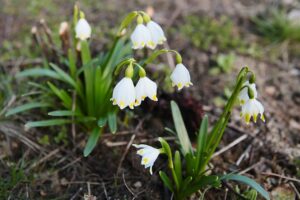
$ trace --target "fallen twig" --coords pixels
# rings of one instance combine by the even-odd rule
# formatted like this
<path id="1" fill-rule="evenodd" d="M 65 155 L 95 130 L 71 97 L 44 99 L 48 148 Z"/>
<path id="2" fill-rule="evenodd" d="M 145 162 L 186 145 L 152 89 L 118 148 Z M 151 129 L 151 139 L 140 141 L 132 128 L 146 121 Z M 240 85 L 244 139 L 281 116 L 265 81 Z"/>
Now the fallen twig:
<path id="1" fill-rule="evenodd" d="M 241 136 L 226 146 L 213 154 L 212 157 L 213 158 L 221 154 L 230 149 L 234 146 L 238 144 L 242 141 L 246 139 L 248 136 L 249 135 L 245 134 Z"/>
<path id="2" fill-rule="evenodd" d="M 274 173 L 263 172 L 259 173 L 266 176 L 272 176 L 282 178 L 287 180 L 292 181 L 299 183 L 300 183 L 300 179 L 299 181 L 298 179 L 289 177 L 282 175 Z"/>

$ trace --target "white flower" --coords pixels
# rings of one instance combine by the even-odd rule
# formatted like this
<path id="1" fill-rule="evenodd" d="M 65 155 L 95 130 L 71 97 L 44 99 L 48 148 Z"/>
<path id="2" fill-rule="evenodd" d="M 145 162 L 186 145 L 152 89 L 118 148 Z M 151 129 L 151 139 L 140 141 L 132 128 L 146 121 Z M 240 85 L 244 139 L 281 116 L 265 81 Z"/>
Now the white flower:
<path id="1" fill-rule="evenodd" d="M 252 116 L 255 123 L 257 121 L 257 117 L 260 113 L 260 117 L 263 122 L 265 121 L 264 114 L 264 108 L 261 103 L 257 100 L 253 98 L 251 99 L 249 99 L 242 107 L 241 117 L 243 117 L 248 125 Z"/>
<path id="2" fill-rule="evenodd" d="M 136 95 L 135 94 L 135 90 L 134 85 L 131 78 L 125 77 L 115 86 L 115 87 L 113 91 L 113 97 L 110 99 L 113 101 L 113 105 L 117 105 L 122 109 L 126 108 L 128 105 L 132 110 L 134 107 L 135 99 Z"/>
<path id="3" fill-rule="evenodd" d="M 151 176 L 153 174 L 152 169 L 153 166 L 160 153 L 160 150 L 144 144 L 140 144 L 140 145 L 133 144 L 133 146 L 139 149 L 137 152 L 138 155 L 142 156 L 142 159 L 141 164 L 145 166 L 145 168 L 151 167 L 150 168 L 150 172 Z"/>
<path id="4" fill-rule="evenodd" d="M 146 46 L 151 49 L 154 49 L 155 47 L 155 43 L 152 41 L 149 29 L 144 25 L 142 24 L 138 24 L 135 29 L 131 35 L 131 40 L 133 44 L 133 49 L 141 49 L 145 47 Z"/>
<path id="5" fill-rule="evenodd" d="M 79 38 L 81 40 L 85 40 L 91 37 L 91 28 L 88 22 L 83 18 L 81 18 L 77 23 L 75 29 L 76 34 L 76 38 Z"/>
<path id="6" fill-rule="evenodd" d="M 153 42 L 154 42 L 156 48 L 156 45 L 161 44 L 166 41 L 166 38 L 162 29 L 160 25 L 153 21 L 149 21 L 147 24 L 147 28 L 149 29 L 151 36 Z"/>
<path id="7" fill-rule="evenodd" d="M 255 83 L 251 83 L 250 85 L 249 81 L 246 81 L 243 85 L 243 86 L 244 88 L 240 91 L 238 98 L 239 99 L 239 103 L 242 105 L 246 103 L 249 99 L 248 91 L 248 87 L 244 87 L 244 86 L 249 86 L 252 91 L 253 91 L 254 97 L 255 98 L 257 98 L 257 92 Z"/>
<path id="8" fill-rule="evenodd" d="M 135 104 L 136 106 L 140 105 L 143 100 L 147 97 L 154 101 L 157 101 L 157 84 L 153 81 L 149 79 L 149 78 L 145 76 L 145 77 L 140 78 L 135 88 L 136 94 L 136 100 Z"/>
<path id="9" fill-rule="evenodd" d="M 181 90 L 184 86 L 189 87 L 191 85 L 193 85 L 190 80 L 190 76 L 189 72 L 185 66 L 181 63 L 179 64 L 177 64 L 174 70 L 171 75 L 172 85 L 175 86 L 175 84 L 178 88 L 178 90 Z"/>

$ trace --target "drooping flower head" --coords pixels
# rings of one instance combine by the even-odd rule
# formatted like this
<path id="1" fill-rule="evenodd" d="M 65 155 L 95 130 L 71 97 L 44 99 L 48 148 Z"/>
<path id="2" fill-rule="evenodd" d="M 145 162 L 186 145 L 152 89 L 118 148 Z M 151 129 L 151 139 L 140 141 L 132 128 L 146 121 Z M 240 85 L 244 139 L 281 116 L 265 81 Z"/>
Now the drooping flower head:
<path id="1" fill-rule="evenodd" d="M 171 75 L 172 85 L 178 87 L 178 90 L 180 90 L 184 87 L 188 87 L 192 85 L 193 85 L 191 81 L 190 74 L 186 67 L 181 63 L 177 64 L 174 70 Z"/>
<path id="2" fill-rule="evenodd" d="M 152 168 L 154 164 L 160 153 L 161 153 L 159 149 L 154 148 L 148 145 L 142 144 L 138 145 L 134 144 L 132 145 L 138 149 L 137 154 L 141 156 L 142 156 L 141 164 L 145 166 L 145 168 L 149 168 L 150 166 L 150 174 L 152 175 L 153 173 Z"/>
<path id="3" fill-rule="evenodd" d="M 152 40 L 155 45 L 155 47 L 160 44 L 162 44 L 167 40 L 162 29 L 160 25 L 155 22 L 151 20 L 148 22 L 147 23 L 147 28 L 149 29 Z"/>
<path id="4" fill-rule="evenodd" d="M 154 49 L 156 45 L 155 44 L 152 40 L 151 35 L 149 30 L 143 23 L 143 19 L 140 15 L 138 18 L 138 24 L 133 32 L 130 37 L 133 45 L 132 48 L 135 49 L 141 49 L 145 47 L 146 46 L 151 49 Z"/>
<path id="5" fill-rule="evenodd" d="M 139 106 L 143 100 L 147 97 L 154 101 L 157 101 L 157 84 L 146 76 L 146 74 L 145 70 L 141 67 L 140 66 L 139 73 L 140 78 L 135 88 L 136 94 L 136 99 L 135 106 Z"/>
<path id="6" fill-rule="evenodd" d="M 240 105 L 242 105 L 246 103 L 249 99 L 248 91 L 248 87 L 250 87 L 253 92 L 254 98 L 257 98 L 257 92 L 255 83 L 249 83 L 249 81 L 246 81 L 243 85 L 244 88 L 241 90 L 238 97 Z"/>
<path id="7" fill-rule="evenodd" d="M 81 17 L 81 19 L 79 19 L 77 23 L 75 28 L 76 38 L 80 39 L 81 40 L 86 40 L 91 37 L 91 28 L 89 24 L 84 17 Z"/>
<path id="8" fill-rule="evenodd" d="M 131 78 L 125 77 L 115 86 L 115 87 L 113 91 L 113 97 L 110 99 L 113 101 L 113 105 L 117 105 L 122 109 L 126 108 L 128 106 L 132 109 L 134 108 L 135 98 L 135 90 L 134 85 Z"/>
<path id="9" fill-rule="evenodd" d="M 245 119 L 245 120 L 248 125 L 252 117 L 253 117 L 253 121 L 256 123 L 258 115 L 260 115 L 260 119 L 264 122 L 265 122 L 264 112 L 264 108 L 260 102 L 254 98 L 251 98 L 242 106 L 241 117 Z"/>

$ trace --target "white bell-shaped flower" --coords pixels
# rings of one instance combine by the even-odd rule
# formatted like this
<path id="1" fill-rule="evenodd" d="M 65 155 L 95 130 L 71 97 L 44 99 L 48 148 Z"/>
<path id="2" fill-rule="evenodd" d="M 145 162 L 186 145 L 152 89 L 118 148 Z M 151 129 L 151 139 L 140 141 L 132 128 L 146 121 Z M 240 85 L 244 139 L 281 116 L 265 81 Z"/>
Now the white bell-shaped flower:
<path id="1" fill-rule="evenodd" d="M 241 90 L 238 97 L 240 105 L 242 105 L 246 103 L 249 99 L 248 90 L 248 87 L 253 91 L 254 98 L 257 98 L 257 92 L 255 83 L 249 83 L 249 81 L 246 81 L 243 85 L 244 88 Z M 247 88 L 246 86 L 248 86 Z"/>
<path id="2" fill-rule="evenodd" d="M 131 40 L 133 45 L 132 48 L 135 49 L 141 49 L 145 47 L 146 46 L 151 49 L 154 49 L 155 47 L 155 43 L 152 41 L 150 32 L 148 28 L 144 25 L 142 24 L 138 24 L 135 29 L 131 35 Z"/>
<path id="3" fill-rule="evenodd" d="M 154 42 L 156 48 L 156 45 L 161 44 L 167 40 L 162 29 L 160 25 L 155 22 L 151 20 L 147 24 L 147 28 L 149 29 L 151 36 L 153 42 Z"/>
<path id="4" fill-rule="evenodd" d="M 149 78 L 145 76 L 146 77 L 141 77 L 136 85 L 135 89 L 136 93 L 136 99 L 135 106 L 139 106 L 143 100 L 147 97 L 154 101 L 157 101 L 157 84 L 153 81 L 149 79 Z"/>
<path id="5" fill-rule="evenodd" d="M 91 37 L 91 28 L 88 22 L 83 18 L 81 18 L 77 23 L 75 28 L 76 38 L 80 39 L 81 40 L 85 40 Z"/>
<path id="6" fill-rule="evenodd" d="M 113 91 L 113 96 L 111 99 L 112 102 L 113 100 L 113 105 L 117 105 L 122 109 L 126 108 L 128 105 L 132 110 L 134 107 L 135 99 L 136 95 L 135 92 L 135 88 L 131 78 L 125 77 L 115 86 L 115 87 Z"/>
<path id="7" fill-rule="evenodd" d="M 178 90 L 180 90 L 184 87 L 188 87 L 192 85 L 193 85 L 191 81 L 190 74 L 186 67 L 181 63 L 177 64 L 174 70 L 171 75 L 172 85 L 178 87 Z"/>
<path id="8" fill-rule="evenodd" d="M 253 117 L 253 121 L 256 123 L 258 115 L 260 114 L 260 117 L 263 122 L 265 122 L 264 113 L 264 108 L 260 102 L 254 98 L 250 99 L 242 106 L 241 117 L 245 119 L 245 120 L 248 125 L 252 117 Z"/>
<path id="9" fill-rule="evenodd" d="M 153 173 L 152 168 L 154 164 L 160 153 L 161 153 L 159 149 L 154 148 L 148 145 L 142 144 L 139 145 L 133 144 L 133 146 L 139 149 L 137 152 L 138 155 L 142 156 L 142 159 L 141 164 L 145 166 L 145 168 L 149 168 L 150 166 L 150 174 L 152 175 Z"/>

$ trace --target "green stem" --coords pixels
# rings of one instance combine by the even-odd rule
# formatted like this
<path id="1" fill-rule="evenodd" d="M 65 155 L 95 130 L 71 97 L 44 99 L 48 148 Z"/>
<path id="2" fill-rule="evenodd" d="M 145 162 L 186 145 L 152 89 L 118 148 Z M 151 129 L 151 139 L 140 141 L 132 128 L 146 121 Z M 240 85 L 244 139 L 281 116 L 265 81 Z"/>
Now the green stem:
<path id="1" fill-rule="evenodd" d="M 176 51 L 174 50 L 164 49 L 160 49 L 162 50 L 158 50 L 152 53 L 148 58 L 143 64 L 142 66 L 143 68 L 148 64 L 153 62 L 159 55 L 167 53 L 174 53 L 176 56 L 176 60 L 177 62 L 182 61 L 181 55 Z"/>
<path id="2" fill-rule="evenodd" d="M 94 104 L 94 81 L 94 69 L 92 64 L 91 66 L 84 69 L 85 88 L 86 97 L 87 109 L 88 107 L 87 112 L 89 116 L 93 116 L 94 111 L 95 113 Z M 82 61 L 83 65 L 84 65 L 88 64 L 91 60 L 91 56 L 88 43 L 87 41 L 81 41 L 81 53 Z"/>
<path id="3" fill-rule="evenodd" d="M 205 169 L 205 167 L 208 163 L 211 157 L 219 143 L 222 137 L 228 122 L 230 115 L 231 110 L 235 103 L 239 93 L 244 83 L 246 76 L 247 78 L 248 68 L 244 67 L 240 72 L 238 76 L 237 81 L 235 88 L 224 109 L 224 111 L 217 122 L 210 134 L 208 140 L 207 144 L 208 150 L 208 154 L 205 160 L 201 165 L 199 172 L 200 173 L 202 173 Z"/>

